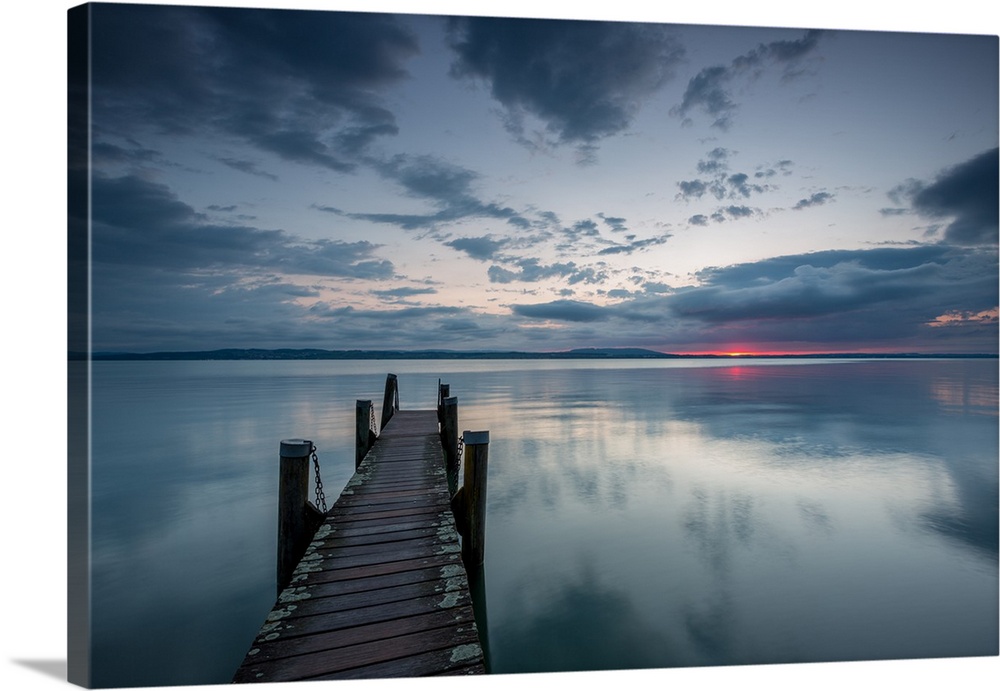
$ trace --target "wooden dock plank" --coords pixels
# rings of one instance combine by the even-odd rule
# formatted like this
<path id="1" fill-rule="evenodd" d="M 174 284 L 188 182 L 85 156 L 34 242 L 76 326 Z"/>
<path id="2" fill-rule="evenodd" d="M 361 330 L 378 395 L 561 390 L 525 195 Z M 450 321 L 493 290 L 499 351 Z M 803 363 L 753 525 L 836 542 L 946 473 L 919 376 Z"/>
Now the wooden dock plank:
<path id="1" fill-rule="evenodd" d="M 451 511 L 436 411 L 397 411 L 331 508 L 234 677 L 233 682 L 270 682 L 317 679 L 397 677 L 440 674 L 473 674 L 485 672 L 467 579 Z"/>

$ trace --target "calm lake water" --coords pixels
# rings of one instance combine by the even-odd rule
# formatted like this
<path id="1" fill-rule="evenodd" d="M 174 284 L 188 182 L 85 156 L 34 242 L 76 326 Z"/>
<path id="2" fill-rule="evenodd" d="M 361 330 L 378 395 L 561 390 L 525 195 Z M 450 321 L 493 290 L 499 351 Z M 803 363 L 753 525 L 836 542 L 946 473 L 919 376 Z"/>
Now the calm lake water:
<path id="1" fill-rule="evenodd" d="M 228 683 L 274 601 L 278 444 L 282 438 L 303 437 L 315 441 L 330 503 L 353 473 L 354 401 L 381 398 L 386 372 L 398 374 L 402 408 L 433 408 L 439 376 L 459 399 L 460 429 L 491 431 L 485 575 L 488 651 L 494 673 L 988 655 L 998 653 L 998 360 L 812 361 L 452 361 L 97 362 L 93 366 L 93 682 L 97 687 Z"/>

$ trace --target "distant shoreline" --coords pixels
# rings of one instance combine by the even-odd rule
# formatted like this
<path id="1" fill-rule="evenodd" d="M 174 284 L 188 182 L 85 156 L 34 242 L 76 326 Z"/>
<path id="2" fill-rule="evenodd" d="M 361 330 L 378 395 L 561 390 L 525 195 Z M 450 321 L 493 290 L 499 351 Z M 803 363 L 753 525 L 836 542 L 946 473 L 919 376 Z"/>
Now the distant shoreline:
<path id="1" fill-rule="evenodd" d="M 974 354 L 874 353 L 839 353 L 739 355 L 709 354 L 675 354 L 635 348 L 587 348 L 567 351 L 547 352 L 506 351 L 388 350 L 261 349 L 221 349 L 205 351 L 168 351 L 141 353 L 127 352 L 92 352 L 90 359 L 94 361 L 181 360 L 362 360 L 557 360 L 583 359 L 590 360 L 632 359 L 811 359 L 998 359 L 998 354 L 978 353 Z M 68 359 L 72 361 L 88 360 L 87 353 L 69 352 Z"/>

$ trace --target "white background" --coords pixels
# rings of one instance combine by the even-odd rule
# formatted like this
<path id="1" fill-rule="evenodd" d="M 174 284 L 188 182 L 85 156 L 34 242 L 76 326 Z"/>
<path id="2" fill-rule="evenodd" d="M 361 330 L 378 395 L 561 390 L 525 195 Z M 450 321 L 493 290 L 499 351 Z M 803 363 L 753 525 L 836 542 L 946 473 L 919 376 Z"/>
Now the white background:
<path id="1" fill-rule="evenodd" d="M 3 578 L 0 677 L 4 689 L 43 689 L 64 687 L 66 658 L 66 465 L 65 325 L 66 141 L 65 73 L 66 11 L 76 3 L 54 0 L 24 1 L 6 4 L 2 24 L 3 150 L 0 158 L 6 214 L 2 221 L 2 339 L 3 439 L 6 450 L 2 486 L 3 526 Z M 474 2 L 435 0 L 388 1 L 306 0 L 167 2 L 162 3 L 392 11 L 418 13 L 540 16 L 720 24 L 998 34 L 997 10 L 980 0 L 953 0 L 909 6 L 885 0 L 847 0 L 827 5 L 769 0 L 671 4 L 636 0 L 555 2 L 551 0 L 481 0 Z M 506 689 L 512 683 L 525 690 L 570 684 L 583 688 L 625 685 L 637 689 L 670 688 L 871 689 L 880 688 L 939 689 L 992 687 L 1000 676 L 1000 657 L 957 660 L 804 665 L 498 677 L 474 680 L 474 689 Z M 457 679 L 314 683 L 309 689 L 466 689 L 470 680 Z M 291 684 L 268 684 L 267 689 L 302 688 Z"/>

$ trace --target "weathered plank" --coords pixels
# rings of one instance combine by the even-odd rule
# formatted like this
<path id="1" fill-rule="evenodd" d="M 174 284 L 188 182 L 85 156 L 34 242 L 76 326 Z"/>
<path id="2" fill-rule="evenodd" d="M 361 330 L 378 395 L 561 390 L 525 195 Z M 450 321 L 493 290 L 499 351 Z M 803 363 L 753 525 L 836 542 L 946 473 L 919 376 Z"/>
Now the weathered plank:
<path id="1" fill-rule="evenodd" d="M 233 682 L 271 682 L 316 679 L 394 677 L 445 674 L 474 674 L 486 672 L 474 616 L 469 586 L 449 503 L 450 499 L 436 411 L 396 411 L 327 515 L 234 676 Z"/>

